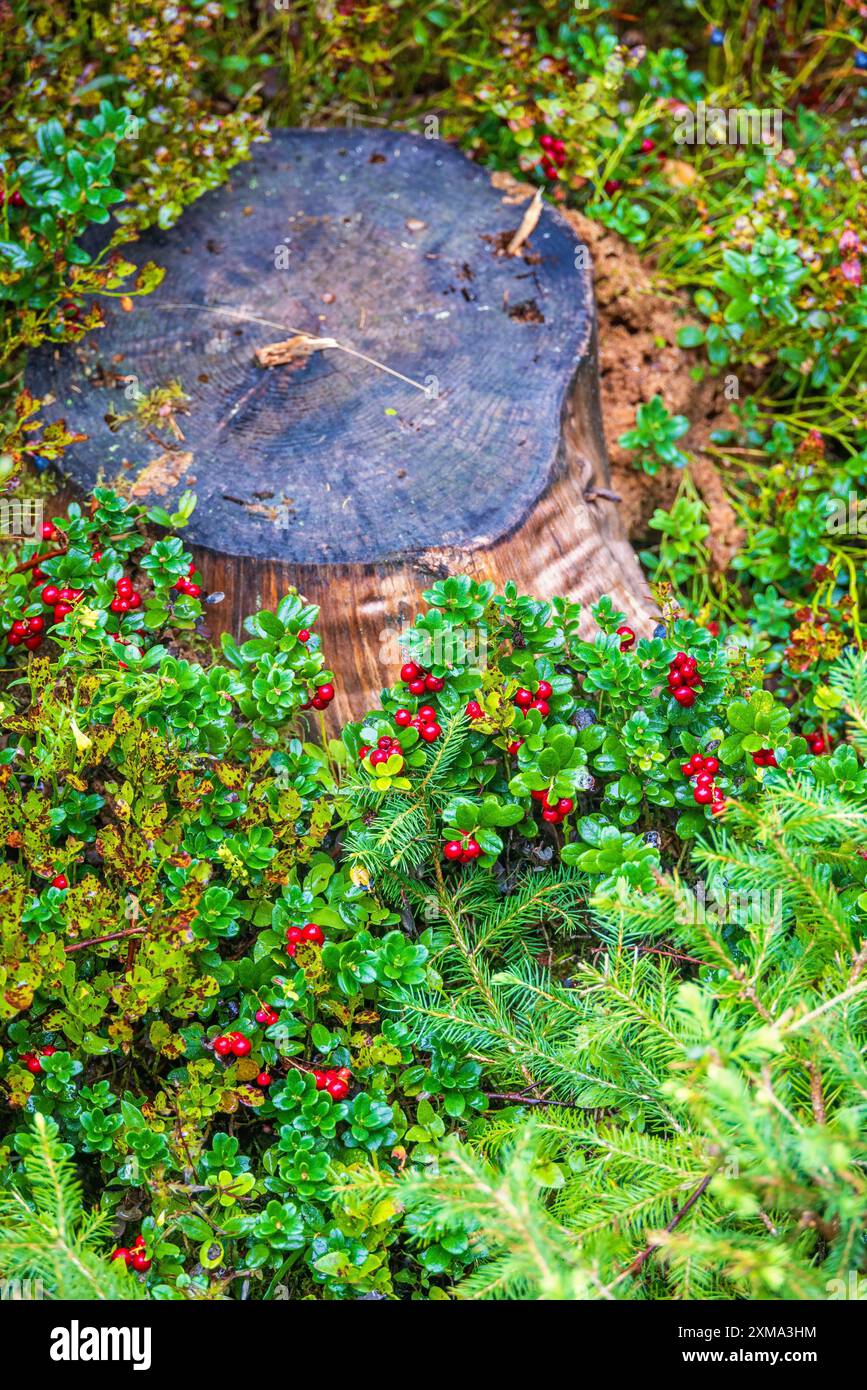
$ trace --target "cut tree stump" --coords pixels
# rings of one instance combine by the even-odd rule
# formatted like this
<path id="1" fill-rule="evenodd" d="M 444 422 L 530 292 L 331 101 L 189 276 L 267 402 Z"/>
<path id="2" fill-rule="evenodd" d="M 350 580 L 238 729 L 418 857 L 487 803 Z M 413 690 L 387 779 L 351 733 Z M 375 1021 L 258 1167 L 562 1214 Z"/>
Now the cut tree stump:
<path id="1" fill-rule="evenodd" d="M 141 267 L 151 259 L 167 272 L 158 290 L 142 299 L 104 301 L 106 325 L 73 348 L 43 349 L 31 356 L 27 383 L 36 396 L 53 396 L 46 417 L 64 416 L 89 438 L 66 453 L 65 468 L 81 487 L 120 482 L 137 499 L 168 507 L 188 488 L 199 501 L 186 533 L 211 591 L 223 591 L 226 600 L 209 611 L 208 629 L 239 631 L 242 618 L 294 585 L 323 611 L 319 626 L 329 664 L 339 673 L 338 715 L 358 714 L 394 679 L 399 631 L 416 615 L 421 590 L 448 572 L 463 571 L 540 596 L 571 595 L 588 605 L 607 592 L 636 627 L 654 621 L 652 604 L 611 495 L 599 407 L 595 315 L 589 254 L 564 219 L 552 208 L 503 197 L 487 172 L 444 143 L 395 131 L 277 130 L 221 188 L 202 196 L 170 231 L 152 230 L 123 253 Z M 136 396 L 177 381 L 188 398 L 182 409 L 154 424 L 137 412 Z"/>

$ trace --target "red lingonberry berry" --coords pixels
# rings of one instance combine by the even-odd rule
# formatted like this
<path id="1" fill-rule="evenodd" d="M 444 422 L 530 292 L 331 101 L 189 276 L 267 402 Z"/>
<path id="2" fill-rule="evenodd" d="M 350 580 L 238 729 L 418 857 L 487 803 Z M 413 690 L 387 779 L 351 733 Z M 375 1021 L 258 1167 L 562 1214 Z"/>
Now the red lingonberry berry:
<path id="1" fill-rule="evenodd" d="M 267 1071 L 261 1071 L 256 1078 L 256 1084 L 263 1088 L 268 1087 L 271 1083 L 272 1078 Z"/>
<path id="2" fill-rule="evenodd" d="M 568 815 L 574 808 L 574 802 L 572 798 L 562 798 L 558 801 L 557 806 L 558 812 L 563 816 Z"/>
<path id="3" fill-rule="evenodd" d="M 308 921 L 303 930 L 303 939 L 308 942 L 321 946 L 324 942 L 324 933 L 319 925 Z"/>
<path id="4" fill-rule="evenodd" d="M 68 881 L 66 875 L 62 873 L 55 876 L 51 881 L 51 887 L 62 890 L 68 889 Z"/>
<path id="5" fill-rule="evenodd" d="M 230 1039 L 224 1035 L 220 1035 L 214 1039 L 213 1046 L 215 1053 L 219 1056 L 227 1056 L 232 1050 L 232 1044 Z"/>
<path id="6" fill-rule="evenodd" d="M 286 933 L 287 941 L 291 944 L 296 944 L 302 940 L 304 936 L 304 928 L 296 926 L 290 926 Z"/>
<path id="7" fill-rule="evenodd" d="M 605 180 L 604 187 L 604 191 L 606 195 L 611 196 L 620 189 L 622 185 L 620 180 L 614 179 Z"/>
<path id="8" fill-rule="evenodd" d="M 372 766 L 378 766 L 387 761 L 389 756 L 384 749 L 378 748 L 370 755 L 370 761 Z"/>
<path id="9" fill-rule="evenodd" d="M 441 735 L 441 728 L 438 723 L 433 722 L 422 726 L 419 731 L 421 738 L 427 742 L 433 742 Z"/>
<path id="10" fill-rule="evenodd" d="M 44 629 L 45 624 L 44 619 L 41 615 L 36 615 L 28 620 L 29 622 L 29 629 L 32 634 L 40 634 Z"/>
<path id="11" fill-rule="evenodd" d="M 524 741 L 521 739 L 510 742 L 507 746 L 507 752 L 512 756 L 516 756 Z"/>
<path id="12" fill-rule="evenodd" d="M 201 586 L 196 583 L 187 583 L 184 592 L 189 596 L 195 598 L 200 598 L 202 591 Z"/>
<path id="13" fill-rule="evenodd" d="M 463 848 L 459 841 L 450 841 L 445 843 L 443 851 L 444 857 L 448 860 L 457 860 L 461 858 L 463 853 Z"/>
<path id="14" fill-rule="evenodd" d="M 261 1006 L 255 1013 L 255 1018 L 258 1023 L 269 1027 L 278 1021 L 278 1014 L 268 1006 Z"/>
<path id="15" fill-rule="evenodd" d="M 713 756 L 704 757 L 704 769 L 707 773 L 714 774 L 718 773 L 720 767 L 719 760 Z"/>
<path id="16" fill-rule="evenodd" d="M 335 697 L 335 688 L 329 681 L 319 686 L 316 691 L 317 696 L 322 700 L 329 702 Z"/>
<path id="17" fill-rule="evenodd" d="M 548 716 L 550 709 L 547 701 L 543 699 L 537 699 L 532 702 L 530 708 L 537 710 L 539 712 L 543 719 Z"/>
<path id="18" fill-rule="evenodd" d="M 300 643 L 305 644 L 310 640 L 311 632 L 306 629 L 300 629 L 297 634 L 297 639 Z"/>
<path id="19" fill-rule="evenodd" d="M 44 522 L 41 527 L 41 536 L 43 540 L 51 540 L 56 538 L 57 534 L 55 526 L 52 522 Z"/>
<path id="20" fill-rule="evenodd" d="M 412 714 L 408 710 L 401 708 L 396 711 L 394 716 L 396 724 L 400 727 L 407 727 L 411 724 L 412 718 Z"/>
<path id="21" fill-rule="evenodd" d="M 129 1263 L 135 1271 L 143 1273 L 150 1269 L 152 1262 L 140 1249 L 132 1253 Z"/>
<path id="22" fill-rule="evenodd" d="M 519 688 L 515 693 L 513 699 L 514 703 L 520 708 L 525 709 L 529 708 L 533 702 L 533 695 L 527 688 Z"/>
<path id="23" fill-rule="evenodd" d="M 410 693 L 415 696 L 423 695 L 426 691 L 426 683 L 424 678 L 419 677 L 409 682 L 408 687 Z"/>
<path id="24" fill-rule="evenodd" d="M 478 858 L 481 854 L 481 848 L 477 841 L 471 837 L 466 842 L 464 852 L 469 858 Z"/>
<path id="25" fill-rule="evenodd" d="M 695 692 L 687 686 L 679 686 L 673 692 L 674 698 L 679 704 L 688 708 L 695 704 Z"/>
<path id="26" fill-rule="evenodd" d="M 621 637 L 620 649 L 623 653 L 628 650 L 635 644 L 636 636 L 634 631 L 628 625 L 621 625 L 616 630 L 617 635 Z"/>
<path id="27" fill-rule="evenodd" d="M 466 706 L 465 711 L 470 720 L 477 720 L 485 717 L 484 712 L 478 701 L 474 700 L 470 700 Z"/>
<path id="28" fill-rule="evenodd" d="M 653 152 L 656 148 L 655 143 L 652 139 L 646 138 L 642 140 L 640 147 L 641 152 L 647 154 Z"/>
<path id="29" fill-rule="evenodd" d="M 549 700 L 553 693 L 553 688 L 549 682 L 545 680 L 540 680 L 535 691 L 534 698 L 537 700 Z"/>
<path id="30" fill-rule="evenodd" d="M 418 679 L 421 675 L 421 668 L 414 662 L 410 661 L 401 666 L 400 675 L 401 682 L 407 684 Z"/>
<path id="31" fill-rule="evenodd" d="M 433 693 L 440 693 L 444 688 L 445 682 L 443 678 L 430 675 L 425 676 L 425 685 L 428 692 Z"/>
<path id="32" fill-rule="evenodd" d="M 542 819 L 547 822 L 558 823 L 560 819 L 559 812 L 555 809 L 544 809 L 542 812 Z"/>
<path id="33" fill-rule="evenodd" d="M 233 1033 L 230 1035 L 231 1049 L 235 1056 L 240 1057 L 248 1055 L 251 1052 L 252 1046 L 248 1038 L 239 1033 Z"/>
<path id="34" fill-rule="evenodd" d="M 417 716 L 421 722 L 430 722 L 436 719 L 436 710 L 429 704 L 421 705 L 417 712 Z"/>
<path id="35" fill-rule="evenodd" d="M 60 601 L 54 607 L 54 620 L 58 623 L 62 622 L 67 615 L 72 611 L 72 604 L 64 601 Z"/>
<path id="36" fill-rule="evenodd" d="M 116 1247 L 110 1256 L 111 1260 L 121 1259 L 128 1264 L 131 1257 L 131 1253 L 129 1249 L 125 1247 Z"/>
<path id="37" fill-rule="evenodd" d="M 131 579 L 125 576 L 118 579 L 116 583 L 116 591 L 119 596 L 129 598 L 133 592 L 133 585 Z"/>
<path id="38" fill-rule="evenodd" d="M 41 598 L 43 603 L 47 606 L 53 607 L 60 600 L 60 593 L 59 589 L 55 584 L 49 583 L 41 590 Z"/>
<path id="39" fill-rule="evenodd" d="M 710 785 L 697 785 L 693 791 L 693 795 L 695 802 L 701 805 L 708 804 L 712 801 L 712 789 Z"/>

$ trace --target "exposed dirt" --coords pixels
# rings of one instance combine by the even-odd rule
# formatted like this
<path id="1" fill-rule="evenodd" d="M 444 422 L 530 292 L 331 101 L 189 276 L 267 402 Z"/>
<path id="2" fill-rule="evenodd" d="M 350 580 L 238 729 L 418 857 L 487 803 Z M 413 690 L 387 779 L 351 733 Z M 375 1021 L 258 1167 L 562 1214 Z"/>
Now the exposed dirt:
<path id="1" fill-rule="evenodd" d="M 697 382 L 689 375 L 697 356 L 676 346 L 677 330 L 692 320 L 687 295 L 663 294 L 654 286 L 652 272 L 628 243 L 579 213 L 564 209 L 560 210 L 591 251 L 599 322 L 599 351 L 604 430 L 611 464 L 613 490 L 620 496 L 625 528 L 636 546 L 658 538 L 646 525 L 656 507 L 670 507 L 682 476 L 677 470 L 663 468 L 653 479 L 636 469 L 617 439 L 633 425 L 637 405 L 660 393 L 670 413 L 685 414 L 693 426 L 679 443 L 697 457 L 689 469 L 708 509 L 710 529 L 708 543 L 716 569 L 725 570 L 740 543 L 740 531 L 713 460 L 700 452 L 713 430 L 731 425 L 732 420 L 721 377 Z M 500 173 L 491 180 L 512 205 L 532 195 L 534 189 Z"/>

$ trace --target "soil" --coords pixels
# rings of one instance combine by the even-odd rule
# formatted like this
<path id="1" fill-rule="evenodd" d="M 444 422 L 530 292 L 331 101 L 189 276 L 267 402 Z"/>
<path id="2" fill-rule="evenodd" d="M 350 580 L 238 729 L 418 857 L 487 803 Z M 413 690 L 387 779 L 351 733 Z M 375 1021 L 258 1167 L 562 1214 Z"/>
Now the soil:
<path id="1" fill-rule="evenodd" d="M 689 471 L 708 509 L 710 532 L 707 541 L 716 570 L 725 572 L 743 537 L 714 461 L 701 451 L 713 430 L 730 427 L 734 423 L 720 377 L 697 382 L 690 375 L 697 355 L 677 346 L 677 332 L 686 324 L 694 321 L 686 294 L 662 293 L 654 282 L 652 265 L 642 261 L 632 247 L 622 239 L 574 210 L 560 210 L 591 251 L 599 322 L 599 351 L 603 423 L 611 467 L 613 491 L 620 497 L 626 531 L 636 548 L 659 540 L 647 525 L 656 507 L 670 508 L 683 475 L 677 470 L 664 468 L 654 477 L 647 476 L 630 462 L 630 455 L 617 444 L 620 436 L 634 424 L 636 407 L 659 393 L 671 413 L 683 414 L 692 422 L 690 432 L 678 443 L 695 457 Z M 491 179 L 509 204 L 519 204 L 535 190 L 499 172 Z"/>

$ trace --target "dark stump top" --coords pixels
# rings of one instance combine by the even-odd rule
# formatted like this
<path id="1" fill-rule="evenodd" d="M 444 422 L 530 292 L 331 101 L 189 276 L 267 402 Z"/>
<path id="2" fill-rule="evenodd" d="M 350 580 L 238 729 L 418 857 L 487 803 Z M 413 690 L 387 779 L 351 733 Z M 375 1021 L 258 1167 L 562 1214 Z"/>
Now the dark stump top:
<path id="1" fill-rule="evenodd" d="M 493 543 L 521 525 L 563 465 L 562 417 L 576 376 L 591 347 L 590 277 L 578 263 L 579 241 L 563 219 L 547 206 L 519 255 L 501 254 L 527 207 L 508 204 L 491 183 L 491 175 L 442 141 L 383 131 L 282 130 L 233 173 L 227 186 L 203 195 L 171 230 L 151 230 L 123 254 L 140 267 L 151 259 L 167 270 L 161 286 L 125 312 L 118 300 L 103 300 L 107 326 L 74 347 L 43 349 L 32 355 L 26 380 L 34 394 L 55 396 L 47 418 L 64 415 L 89 438 L 68 452 L 65 467 L 81 486 L 136 476 L 135 496 L 167 506 L 189 487 L 200 499 L 187 533 L 191 542 L 228 554 L 305 564 L 372 562 L 444 545 L 467 548 Z M 143 393 L 177 380 L 188 397 L 187 412 L 176 416 L 184 440 L 132 418 L 112 434 L 105 417 L 131 414 L 130 377 Z M 335 339 L 391 368 L 417 387 L 337 348 L 319 351 L 280 367 L 259 366 L 254 350 L 300 333 Z"/>

